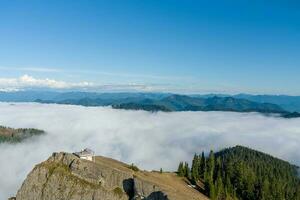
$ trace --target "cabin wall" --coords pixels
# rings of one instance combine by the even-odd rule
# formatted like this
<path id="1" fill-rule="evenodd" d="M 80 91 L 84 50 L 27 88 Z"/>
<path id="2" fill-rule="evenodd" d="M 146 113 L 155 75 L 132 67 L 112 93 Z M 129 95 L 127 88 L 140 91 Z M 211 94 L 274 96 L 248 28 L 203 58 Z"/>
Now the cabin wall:
<path id="1" fill-rule="evenodd" d="M 82 156 L 79 158 L 91 161 L 93 161 L 93 156 Z"/>

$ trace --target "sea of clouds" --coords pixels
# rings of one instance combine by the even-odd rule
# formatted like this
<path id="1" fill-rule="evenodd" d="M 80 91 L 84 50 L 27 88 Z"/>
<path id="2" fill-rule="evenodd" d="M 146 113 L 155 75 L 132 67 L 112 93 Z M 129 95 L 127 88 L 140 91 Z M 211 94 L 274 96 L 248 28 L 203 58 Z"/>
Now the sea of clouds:
<path id="1" fill-rule="evenodd" d="M 43 129 L 48 133 L 44 136 L 29 140 L 19 144 L 0 144 L 0 199 L 6 199 L 10 196 L 14 196 L 17 190 L 21 186 L 22 182 L 35 164 L 47 159 L 52 153 L 61 151 L 74 152 L 86 147 L 93 149 L 97 154 L 111 157 L 129 163 L 134 163 L 141 168 L 149 170 L 157 170 L 161 168 L 165 170 L 175 170 L 179 161 L 190 160 L 195 152 L 199 153 L 212 149 L 216 150 L 235 145 L 243 145 L 260 150 L 291 162 L 300 166 L 300 119 L 284 119 L 276 117 L 268 117 L 255 113 L 209 112 L 191 112 L 153 113 L 142 111 L 134 111 L 116 110 L 109 107 L 88 107 L 64 105 L 54 105 L 27 103 L 14 104 L 0 103 L 0 125 L 18 128 L 23 127 Z"/>

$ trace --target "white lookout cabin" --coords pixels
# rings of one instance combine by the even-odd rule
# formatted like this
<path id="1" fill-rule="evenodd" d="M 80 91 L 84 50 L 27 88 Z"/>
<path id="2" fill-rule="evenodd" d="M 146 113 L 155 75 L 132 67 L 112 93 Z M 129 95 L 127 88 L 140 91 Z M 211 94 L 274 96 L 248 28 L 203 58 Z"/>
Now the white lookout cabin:
<path id="1" fill-rule="evenodd" d="M 94 151 L 93 151 L 90 149 L 87 148 L 83 149 L 83 150 L 79 152 L 77 152 L 73 153 L 81 159 L 83 159 L 91 161 L 95 161 L 95 155 Z"/>

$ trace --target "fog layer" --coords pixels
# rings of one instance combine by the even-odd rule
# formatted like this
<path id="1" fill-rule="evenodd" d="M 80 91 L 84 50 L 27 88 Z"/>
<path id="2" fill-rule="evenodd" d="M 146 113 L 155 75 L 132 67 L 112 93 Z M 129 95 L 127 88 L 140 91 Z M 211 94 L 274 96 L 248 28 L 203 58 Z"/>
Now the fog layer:
<path id="1" fill-rule="evenodd" d="M 10 126 L 15 128 L 22 127 L 38 128 L 46 131 L 47 135 L 15 145 L 9 144 L 0 144 L 0 199 L 4 199 L 15 194 L 25 178 L 35 164 L 47 159 L 54 152 L 62 151 L 73 152 L 88 147 L 94 150 L 97 154 L 111 157 L 129 163 L 134 163 L 141 168 L 150 170 L 154 169 L 175 170 L 179 161 L 191 159 L 194 153 L 213 149 L 217 150 L 239 144 L 260 150 L 291 162 L 300 166 L 300 119 L 285 119 L 273 117 L 267 117 L 254 113 L 206 112 L 193 112 L 153 113 L 141 111 L 135 111 L 115 110 L 108 107 L 91 107 L 37 104 L 16 104 L 0 103 L 0 125 Z"/>

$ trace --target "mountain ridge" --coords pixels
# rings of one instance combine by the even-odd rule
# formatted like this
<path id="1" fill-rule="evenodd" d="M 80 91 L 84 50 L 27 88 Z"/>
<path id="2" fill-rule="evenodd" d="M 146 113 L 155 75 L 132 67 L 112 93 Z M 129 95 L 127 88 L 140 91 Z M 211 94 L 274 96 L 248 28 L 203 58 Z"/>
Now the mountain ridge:
<path id="1" fill-rule="evenodd" d="M 121 162 L 108 158 L 100 156 L 96 156 L 94 162 L 79 158 L 73 154 L 64 152 L 54 153 L 45 161 L 35 166 L 24 181 L 17 193 L 12 199 L 19 200 L 79 200 L 83 199 L 104 200 L 138 200 L 142 199 L 149 200 L 183 200 L 187 199 L 196 200 L 209 200 L 206 196 L 191 187 L 188 187 L 184 179 L 177 177 L 175 173 L 159 172 L 153 172 L 143 171 Z"/>
<path id="2" fill-rule="evenodd" d="M 101 156 L 97 156 L 91 161 L 80 158 L 75 154 L 63 152 L 54 153 L 45 161 L 36 165 L 26 178 L 15 196 L 9 200 L 78 200 L 82 199 L 105 200 L 138 200 L 142 199 L 149 200 L 208 200 L 207 194 L 213 200 L 226 198 L 232 200 L 247 199 L 252 200 L 275 199 L 283 199 L 298 200 L 300 193 L 300 180 L 297 174 L 299 167 L 265 153 L 244 146 L 236 145 L 238 146 L 223 149 L 215 153 L 211 152 L 206 157 L 202 152 L 202 158 L 196 154 L 195 155 L 190 169 L 186 162 L 184 168 L 180 163 L 177 173 L 159 171 L 144 171 L 133 165 L 129 165 L 113 159 Z M 201 164 L 204 161 L 205 165 Z"/>
<path id="3" fill-rule="evenodd" d="M 158 111 L 165 111 L 169 112 L 176 111 L 221 111 L 244 112 L 257 112 L 265 114 L 277 114 L 285 118 L 295 118 L 300 117 L 300 113 L 297 110 L 296 106 L 294 110 L 290 108 L 286 109 L 288 100 L 275 100 L 278 98 L 293 98 L 292 104 L 296 105 L 298 101 L 300 106 L 300 98 L 288 96 L 267 96 L 269 100 L 261 100 L 261 98 L 266 96 L 254 96 L 242 94 L 236 95 L 215 95 L 211 94 L 207 95 L 185 95 L 166 93 L 106 93 L 84 92 L 52 92 L 24 91 L 22 92 L 16 92 L 8 93 L 0 92 L 0 101 L 17 102 L 27 102 L 50 103 L 75 105 L 90 106 L 111 106 L 116 109 L 121 109 L 142 110 L 155 112 Z M 273 102 L 277 102 L 281 104 L 271 103 Z"/>

